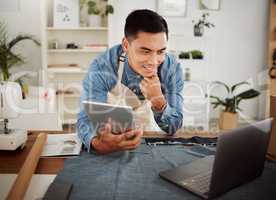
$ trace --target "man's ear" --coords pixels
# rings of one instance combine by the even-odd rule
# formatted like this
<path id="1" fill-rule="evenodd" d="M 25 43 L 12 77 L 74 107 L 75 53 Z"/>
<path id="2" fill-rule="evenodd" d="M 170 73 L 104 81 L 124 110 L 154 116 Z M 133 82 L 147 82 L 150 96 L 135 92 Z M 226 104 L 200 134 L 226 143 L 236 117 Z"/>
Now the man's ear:
<path id="1" fill-rule="evenodd" d="M 129 43 L 127 39 L 127 38 L 124 37 L 122 41 L 122 45 L 123 51 L 127 53 L 128 49 Z"/>

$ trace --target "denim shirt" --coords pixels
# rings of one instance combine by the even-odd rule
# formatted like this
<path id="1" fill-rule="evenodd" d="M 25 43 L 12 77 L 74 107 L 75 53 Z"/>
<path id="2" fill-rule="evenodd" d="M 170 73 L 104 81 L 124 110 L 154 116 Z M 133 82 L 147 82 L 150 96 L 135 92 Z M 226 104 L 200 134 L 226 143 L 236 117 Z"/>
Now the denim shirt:
<path id="1" fill-rule="evenodd" d="M 97 130 L 93 126 L 86 113 L 83 106 L 82 101 L 87 100 L 106 103 L 107 101 L 107 94 L 117 83 L 117 79 L 118 63 L 119 57 L 123 51 L 121 45 L 116 45 L 105 52 L 93 60 L 83 81 L 83 89 L 80 101 L 80 112 L 78 116 L 77 126 L 78 134 L 83 144 L 84 144 L 88 151 L 90 151 L 90 144 L 93 137 L 97 135 Z M 183 73 L 180 65 L 173 56 L 167 54 L 163 63 L 158 67 L 158 75 L 160 80 L 162 92 L 167 101 L 167 105 L 163 112 L 156 112 L 153 110 L 155 120 L 159 127 L 167 133 L 169 134 L 173 134 L 182 126 L 183 112 L 183 101 L 182 92 L 184 84 Z M 141 100 L 145 99 L 140 89 L 139 85 L 143 77 L 138 74 L 129 66 L 127 56 L 124 63 L 124 68 L 121 83 L 123 84 L 133 91 Z"/>

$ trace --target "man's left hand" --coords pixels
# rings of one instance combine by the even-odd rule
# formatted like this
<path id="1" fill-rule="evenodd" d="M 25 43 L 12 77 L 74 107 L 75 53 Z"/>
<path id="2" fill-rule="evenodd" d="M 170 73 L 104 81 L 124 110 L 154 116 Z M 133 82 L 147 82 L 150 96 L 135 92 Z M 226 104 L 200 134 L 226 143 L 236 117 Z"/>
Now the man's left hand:
<path id="1" fill-rule="evenodd" d="M 157 111 L 162 111 L 166 103 L 166 100 L 163 94 L 162 93 L 160 80 L 159 80 L 158 76 L 154 76 L 149 78 L 148 77 L 144 77 L 140 84 L 140 88 L 142 93 L 145 97 L 147 99 L 152 102 L 152 107 Z"/>

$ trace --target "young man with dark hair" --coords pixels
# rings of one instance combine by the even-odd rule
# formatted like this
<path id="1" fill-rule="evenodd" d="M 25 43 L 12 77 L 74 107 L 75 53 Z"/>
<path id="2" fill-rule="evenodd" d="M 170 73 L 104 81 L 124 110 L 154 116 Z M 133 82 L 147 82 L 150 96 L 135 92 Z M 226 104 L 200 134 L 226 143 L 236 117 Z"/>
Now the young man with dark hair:
<path id="1" fill-rule="evenodd" d="M 103 154 L 123 150 L 134 149 L 139 146 L 143 132 L 143 128 L 148 127 L 158 129 L 164 131 L 170 135 L 174 134 L 182 125 L 182 110 L 183 98 L 181 94 L 184 83 L 180 64 L 176 62 L 173 56 L 166 54 L 168 38 L 168 27 L 166 21 L 158 14 L 150 10 L 143 9 L 134 11 L 127 16 L 124 32 L 125 34 L 121 44 L 113 47 L 93 61 L 87 74 L 83 82 L 83 93 L 81 97 L 81 101 L 86 100 L 101 102 L 116 103 L 132 106 L 136 110 L 135 117 L 140 123 L 140 128 L 132 130 L 116 135 L 111 133 L 111 123 L 106 123 L 102 128 L 93 127 L 81 103 L 81 110 L 78 117 L 77 127 L 79 136 L 89 152 L 92 149 L 99 153 Z"/>

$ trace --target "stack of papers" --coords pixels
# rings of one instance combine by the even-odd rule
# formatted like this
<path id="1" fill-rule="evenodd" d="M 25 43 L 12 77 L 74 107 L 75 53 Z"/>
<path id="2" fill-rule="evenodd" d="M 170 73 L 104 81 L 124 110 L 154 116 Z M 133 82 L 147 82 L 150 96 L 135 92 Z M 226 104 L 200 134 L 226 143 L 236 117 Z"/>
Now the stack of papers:
<path id="1" fill-rule="evenodd" d="M 43 151 L 41 155 L 42 157 L 55 156 L 64 156 L 75 155 L 79 155 L 81 150 L 82 144 L 76 133 L 71 133 L 73 134 L 48 134 L 47 141 L 44 146 L 44 147 Z"/>

